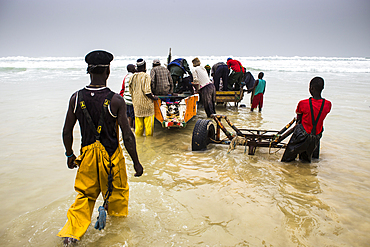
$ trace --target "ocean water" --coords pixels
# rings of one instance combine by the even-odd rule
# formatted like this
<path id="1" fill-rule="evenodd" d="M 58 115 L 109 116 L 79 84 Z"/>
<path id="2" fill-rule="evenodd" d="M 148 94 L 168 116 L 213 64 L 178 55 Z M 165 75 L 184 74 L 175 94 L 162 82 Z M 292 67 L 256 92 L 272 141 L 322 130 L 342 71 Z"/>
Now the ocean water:
<path id="1" fill-rule="evenodd" d="M 367 246 L 370 241 L 370 127 L 370 58 L 285 57 L 236 57 L 255 77 L 263 70 L 267 83 L 263 113 L 249 112 L 249 95 L 245 95 L 242 103 L 248 107 L 217 106 L 216 113 L 225 114 L 237 127 L 279 130 L 293 118 L 297 102 L 309 96 L 308 83 L 315 76 L 322 76 L 326 82 L 323 97 L 333 102 L 333 109 L 324 122 L 325 129 L 322 140 L 320 159 L 310 164 L 295 162 L 286 164 L 279 162 L 284 150 L 270 150 L 260 147 L 254 156 L 248 156 L 240 146 L 229 154 L 227 146 L 211 144 L 205 152 L 191 152 L 192 131 L 197 120 L 206 118 L 204 110 L 199 107 L 197 116 L 190 121 L 185 129 L 164 129 L 157 123 L 153 137 L 137 137 L 137 147 L 140 161 L 144 167 L 143 177 L 135 178 L 131 159 L 125 151 L 130 188 L 129 216 L 125 218 L 108 217 L 106 230 L 97 231 L 91 225 L 78 246 Z M 48 58 L 7 57 L 0 59 L 0 114 L 3 119 L 0 123 L 0 195 L 2 199 L 0 219 L 0 246 L 61 246 L 61 240 L 56 235 L 66 221 L 66 213 L 76 194 L 73 189 L 76 170 L 67 169 L 61 135 L 68 101 L 71 94 L 89 83 L 84 57 Z M 126 73 L 126 65 L 135 62 L 138 57 L 118 56 L 112 62 L 108 86 L 117 93 L 121 88 L 122 80 Z M 225 61 L 228 57 L 210 56 L 200 58 L 202 65 Z M 80 141 L 78 126 L 75 126 L 74 151 L 78 153 Z M 166 56 L 144 57 L 150 71 L 152 59 L 158 58 L 165 64 Z M 98 214 L 96 209 L 91 220 L 93 225 Z M 103 202 L 100 196 L 95 207 Z M 185 57 L 190 64 L 193 57 Z"/>

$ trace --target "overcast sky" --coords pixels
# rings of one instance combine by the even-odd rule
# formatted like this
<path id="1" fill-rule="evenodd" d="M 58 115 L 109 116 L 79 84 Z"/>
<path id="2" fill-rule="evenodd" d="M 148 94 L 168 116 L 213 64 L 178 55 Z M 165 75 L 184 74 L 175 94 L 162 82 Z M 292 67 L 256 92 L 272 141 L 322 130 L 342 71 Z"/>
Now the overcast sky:
<path id="1" fill-rule="evenodd" d="M 17 56 L 41 57 L 46 56 L 83 56 L 93 49 L 104 49 L 112 52 L 115 56 L 132 55 L 166 56 L 170 47 L 175 55 L 211 56 L 318 56 L 341 57 L 370 57 L 370 0 L 130 0 L 106 0 L 102 1 L 92 0 L 0 0 L 0 57 Z"/>

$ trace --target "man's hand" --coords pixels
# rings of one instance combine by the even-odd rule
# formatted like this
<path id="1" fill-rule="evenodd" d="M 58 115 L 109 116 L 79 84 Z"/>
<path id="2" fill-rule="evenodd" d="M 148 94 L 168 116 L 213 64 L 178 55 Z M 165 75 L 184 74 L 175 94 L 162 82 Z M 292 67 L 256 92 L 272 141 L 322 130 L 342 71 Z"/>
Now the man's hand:
<path id="1" fill-rule="evenodd" d="M 76 163 L 74 162 L 76 158 L 77 157 L 73 154 L 72 156 L 67 158 L 67 165 L 69 169 L 73 169 L 78 167 Z"/>
<path id="2" fill-rule="evenodd" d="M 136 172 L 134 176 L 136 177 L 140 177 L 143 173 L 143 168 L 141 164 L 139 163 L 135 164 L 134 163 L 134 168 Z"/>
<path id="3" fill-rule="evenodd" d="M 151 93 L 147 93 L 149 94 L 145 94 L 148 98 L 154 101 L 158 100 L 159 98 Z"/>

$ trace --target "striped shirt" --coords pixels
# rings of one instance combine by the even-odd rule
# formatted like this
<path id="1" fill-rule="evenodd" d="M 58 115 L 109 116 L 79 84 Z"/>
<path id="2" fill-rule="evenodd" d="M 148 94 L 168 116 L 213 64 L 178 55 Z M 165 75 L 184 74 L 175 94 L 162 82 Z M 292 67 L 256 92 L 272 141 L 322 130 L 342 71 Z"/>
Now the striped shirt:
<path id="1" fill-rule="evenodd" d="M 125 77 L 123 81 L 123 85 L 121 91 L 120 90 L 120 94 L 124 99 L 126 104 L 128 105 L 132 105 L 132 98 L 129 89 L 129 83 L 131 76 L 132 78 L 133 73 L 129 72 L 128 73 Z"/>
<path id="2" fill-rule="evenodd" d="M 149 98 L 145 95 L 151 93 L 151 79 L 149 75 L 147 73 L 143 72 L 139 72 L 134 74 L 133 75 L 130 79 L 129 84 L 129 90 L 131 94 L 132 97 L 132 101 L 134 109 L 135 117 L 146 117 L 154 115 L 154 102 Z"/>

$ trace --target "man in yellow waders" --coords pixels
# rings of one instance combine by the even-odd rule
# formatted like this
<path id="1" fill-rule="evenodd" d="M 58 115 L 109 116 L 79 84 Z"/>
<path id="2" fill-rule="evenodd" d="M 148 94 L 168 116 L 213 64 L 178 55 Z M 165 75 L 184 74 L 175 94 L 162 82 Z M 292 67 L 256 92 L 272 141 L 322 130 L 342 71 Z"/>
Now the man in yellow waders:
<path id="1" fill-rule="evenodd" d="M 151 90 L 151 79 L 150 75 L 146 73 L 146 62 L 141 58 L 137 60 L 137 71 L 130 79 L 129 91 L 132 96 L 132 102 L 134 107 L 135 119 L 135 132 L 136 136 L 142 136 L 145 129 L 145 136 L 153 136 L 154 124 L 154 115 L 155 113 L 154 108 L 154 104 L 158 99 L 158 97 L 154 95 Z"/>
<path id="2" fill-rule="evenodd" d="M 76 92 L 71 96 L 63 130 L 63 142 L 65 147 L 67 159 L 67 166 L 71 169 L 79 167 L 75 182 L 75 189 L 78 193 L 74 203 L 67 212 L 68 221 L 57 236 L 64 238 L 64 244 L 68 245 L 79 240 L 86 231 L 91 222 L 91 218 L 96 200 L 101 191 L 104 199 L 104 205 L 99 208 L 99 213 L 104 213 L 104 218 L 99 215 L 99 219 L 95 227 L 100 230 L 105 227 L 105 210 L 112 216 L 128 216 L 128 206 L 129 190 L 124 157 L 118 139 L 117 122 L 121 129 L 125 147 L 133 161 L 136 177 L 142 176 L 143 168 L 139 161 L 136 149 L 136 143 L 134 135 L 131 130 L 126 115 L 126 105 L 123 98 L 106 87 L 108 77 L 110 73 L 110 63 L 113 59 L 113 55 L 105 51 L 93 51 L 86 55 L 85 60 L 88 64 L 87 71 L 90 75 L 91 84 Z M 78 119 L 82 138 L 80 154 L 77 159 L 72 150 L 73 136 L 73 129 Z"/>

